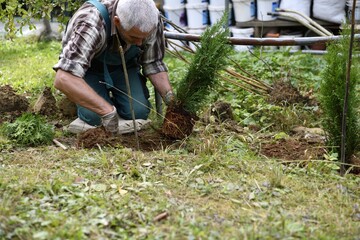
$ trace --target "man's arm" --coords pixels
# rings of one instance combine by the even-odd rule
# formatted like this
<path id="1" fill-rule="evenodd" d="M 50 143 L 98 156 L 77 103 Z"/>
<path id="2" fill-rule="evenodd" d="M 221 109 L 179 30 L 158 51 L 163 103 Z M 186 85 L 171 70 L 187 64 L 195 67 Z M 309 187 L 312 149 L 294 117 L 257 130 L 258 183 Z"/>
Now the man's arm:
<path id="1" fill-rule="evenodd" d="M 171 85 L 169 81 L 168 73 L 166 72 L 159 72 L 159 73 L 148 75 L 148 77 L 152 83 L 163 99 L 164 99 L 165 95 L 170 91 L 172 91 L 172 89 Z"/>
<path id="2" fill-rule="evenodd" d="M 80 105 L 102 116 L 111 113 L 114 109 L 114 107 L 96 93 L 83 79 L 72 74 L 68 72 L 58 69 L 55 78 L 54 86 L 59 90 L 65 94 L 69 99 L 75 103 Z"/>

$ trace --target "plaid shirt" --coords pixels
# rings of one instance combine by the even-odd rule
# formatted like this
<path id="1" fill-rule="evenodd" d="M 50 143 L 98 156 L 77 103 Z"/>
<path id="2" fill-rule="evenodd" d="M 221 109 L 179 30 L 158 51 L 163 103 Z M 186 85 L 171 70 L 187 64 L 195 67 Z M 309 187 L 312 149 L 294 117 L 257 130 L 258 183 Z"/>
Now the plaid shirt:
<path id="1" fill-rule="evenodd" d="M 89 3 L 84 3 L 74 15 L 68 24 L 66 33 L 64 34 L 62 42 L 63 49 L 59 57 L 58 63 L 54 65 L 53 69 L 56 70 L 61 69 L 71 73 L 76 76 L 83 78 L 86 72 L 91 66 L 92 59 L 106 48 L 108 42 L 106 36 L 105 22 L 96 7 Z M 163 32 L 163 24 L 159 16 L 159 23 L 156 31 L 155 31 L 146 39 L 141 47 L 143 52 L 140 58 L 140 63 L 142 66 L 143 73 L 145 76 L 161 72 L 167 71 L 167 68 L 163 61 L 165 50 L 165 42 Z M 105 5 L 109 13 L 112 22 L 115 13 L 114 8 L 118 0 L 102 0 L 101 2 Z M 111 34 L 113 36 L 116 34 L 113 22 Z"/>

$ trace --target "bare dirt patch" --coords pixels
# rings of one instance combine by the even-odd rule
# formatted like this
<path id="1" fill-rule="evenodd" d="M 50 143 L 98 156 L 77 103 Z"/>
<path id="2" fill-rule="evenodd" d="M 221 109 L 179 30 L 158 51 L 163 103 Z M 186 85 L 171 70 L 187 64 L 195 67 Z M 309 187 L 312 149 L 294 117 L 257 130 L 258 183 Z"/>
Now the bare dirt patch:
<path id="1" fill-rule="evenodd" d="M 272 89 L 269 94 L 268 101 L 274 104 L 278 105 L 282 105 L 286 106 L 297 103 L 300 103 L 312 105 L 316 104 L 316 103 L 310 96 L 306 96 L 302 95 L 298 89 L 293 86 L 290 82 L 282 80 L 278 80 L 280 81 L 277 81 L 273 84 Z"/>
<path id="2" fill-rule="evenodd" d="M 164 150 L 167 148 L 177 147 L 175 146 L 179 144 L 179 142 L 172 139 L 166 137 L 158 130 L 150 128 L 145 129 L 137 132 L 139 138 L 136 138 L 135 133 L 124 134 L 119 136 L 114 137 L 110 133 L 106 132 L 104 128 L 93 128 L 95 129 L 90 129 L 85 132 L 78 135 L 76 142 L 76 147 L 81 148 L 95 148 L 103 146 L 122 147 L 130 148 L 135 150 L 146 151 Z"/>
<path id="3" fill-rule="evenodd" d="M 29 106 L 29 103 L 26 97 L 20 95 L 16 93 L 12 87 L 8 85 L 0 86 L 0 124 L 5 121 L 12 121 L 22 114 L 22 113 L 27 111 Z"/>
<path id="4" fill-rule="evenodd" d="M 259 151 L 260 154 L 269 158 L 273 158 L 285 160 L 306 160 L 323 159 L 326 152 L 325 145 L 320 143 L 316 143 L 310 142 L 305 139 L 303 139 L 288 137 L 290 138 L 270 141 L 266 141 L 262 142 Z"/>

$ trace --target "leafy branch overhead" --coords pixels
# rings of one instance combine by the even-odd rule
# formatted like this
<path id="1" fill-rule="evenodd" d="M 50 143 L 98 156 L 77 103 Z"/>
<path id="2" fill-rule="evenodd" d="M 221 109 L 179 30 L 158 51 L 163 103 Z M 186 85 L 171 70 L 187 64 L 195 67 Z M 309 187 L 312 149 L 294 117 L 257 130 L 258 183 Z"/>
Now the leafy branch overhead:
<path id="1" fill-rule="evenodd" d="M 6 37 L 12 39 L 15 37 L 18 32 L 22 33 L 22 28 L 25 26 L 29 26 L 31 30 L 35 27 L 33 19 L 41 20 L 39 19 L 50 19 L 55 16 L 57 20 L 65 25 L 69 19 L 71 14 L 79 8 L 86 0 L 71 1 L 65 0 L 24 0 L 20 1 L 16 0 L 0 0 L 1 5 L 0 18 L 0 22 L 5 24 Z"/>
<path id="2" fill-rule="evenodd" d="M 227 19 L 227 14 L 225 14 L 217 23 L 210 27 L 208 27 L 202 35 L 200 44 L 202 44 L 195 53 L 189 66 L 188 71 L 177 87 L 176 92 L 178 102 L 183 108 L 191 113 L 196 113 L 203 105 L 206 101 L 207 97 L 218 81 L 217 72 L 222 69 L 227 65 L 227 61 L 226 57 L 231 53 L 232 49 L 228 42 L 229 32 L 228 28 L 224 28 Z"/>

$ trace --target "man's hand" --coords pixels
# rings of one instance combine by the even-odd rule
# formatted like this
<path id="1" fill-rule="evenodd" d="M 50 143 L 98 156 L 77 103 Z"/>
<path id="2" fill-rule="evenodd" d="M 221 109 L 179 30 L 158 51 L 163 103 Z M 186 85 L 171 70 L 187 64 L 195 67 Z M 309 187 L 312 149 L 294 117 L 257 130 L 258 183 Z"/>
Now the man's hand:
<path id="1" fill-rule="evenodd" d="M 175 95 L 171 90 L 169 91 L 165 94 L 165 95 L 163 99 L 166 105 L 169 106 L 173 105 L 175 102 L 176 100 Z"/>
<path id="2" fill-rule="evenodd" d="M 102 124 L 104 126 L 105 130 L 113 134 L 114 135 L 118 133 L 119 116 L 118 116 L 116 108 L 114 107 L 113 111 L 105 115 L 101 116 Z"/>

